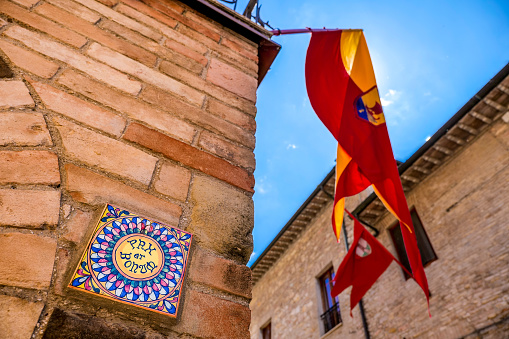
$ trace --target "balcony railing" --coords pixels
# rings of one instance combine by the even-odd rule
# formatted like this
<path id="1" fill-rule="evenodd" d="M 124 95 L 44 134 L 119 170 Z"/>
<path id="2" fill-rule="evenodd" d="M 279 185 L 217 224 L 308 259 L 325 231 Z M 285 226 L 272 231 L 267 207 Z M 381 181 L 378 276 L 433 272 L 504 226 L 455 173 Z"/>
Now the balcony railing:
<path id="1" fill-rule="evenodd" d="M 324 327 L 324 333 L 326 333 L 342 322 L 341 314 L 340 311 L 339 307 L 339 303 L 335 303 L 333 306 L 326 311 L 320 316 L 322 321 L 323 321 Z"/>

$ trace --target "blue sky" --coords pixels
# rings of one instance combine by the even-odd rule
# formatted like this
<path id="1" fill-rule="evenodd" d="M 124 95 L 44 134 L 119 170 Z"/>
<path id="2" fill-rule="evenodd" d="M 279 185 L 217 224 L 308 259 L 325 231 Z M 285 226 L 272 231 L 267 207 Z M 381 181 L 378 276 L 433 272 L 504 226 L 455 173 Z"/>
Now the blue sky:
<path id="1" fill-rule="evenodd" d="M 301 28 L 363 28 L 373 62 L 390 136 L 396 159 L 404 161 L 410 156 L 509 61 L 509 1 L 384 1 L 282 0 L 274 1 L 262 0 L 262 18 L 276 28 L 284 29 Z M 254 251 L 250 264 L 258 257 L 334 165 L 336 143 L 314 113 L 307 97 L 304 74 L 305 56 L 310 34 L 273 37 L 283 48 L 258 90 L 256 146 L 256 163 Z M 246 1 L 240 1 L 239 9 L 244 9 Z"/>

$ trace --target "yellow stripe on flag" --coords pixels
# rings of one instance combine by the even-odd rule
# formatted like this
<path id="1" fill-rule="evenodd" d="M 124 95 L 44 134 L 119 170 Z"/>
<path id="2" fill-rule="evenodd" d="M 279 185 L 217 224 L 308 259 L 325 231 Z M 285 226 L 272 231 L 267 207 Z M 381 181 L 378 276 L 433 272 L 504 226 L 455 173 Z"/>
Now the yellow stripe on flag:
<path id="1" fill-rule="evenodd" d="M 334 217 L 333 230 L 336 236 L 337 242 L 341 241 L 340 240 L 340 234 L 343 222 L 344 214 L 345 202 L 345 198 L 343 198 L 338 201 L 334 207 Z"/>
<path id="2" fill-rule="evenodd" d="M 339 242 L 341 229 L 343 222 L 345 202 L 345 198 L 341 198 L 334 206 L 334 211 L 333 230 L 336 236 L 337 241 Z M 340 177 L 352 159 L 351 156 L 346 153 L 342 147 L 338 144 L 337 150 L 336 169 L 335 188 L 337 187 L 337 183 Z"/>
<path id="3" fill-rule="evenodd" d="M 385 206 L 400 222 L 401 223 L 406 226 L 410 233 L 412 233 L 412 231 L 410 227 L 399 218 L 397 214 L 394 210 L 389 204 L 388 202 L 384 200 L 384 199 L 376 187 L 374 183 L 372 186 L 375 192 L 379 198 Z"/>

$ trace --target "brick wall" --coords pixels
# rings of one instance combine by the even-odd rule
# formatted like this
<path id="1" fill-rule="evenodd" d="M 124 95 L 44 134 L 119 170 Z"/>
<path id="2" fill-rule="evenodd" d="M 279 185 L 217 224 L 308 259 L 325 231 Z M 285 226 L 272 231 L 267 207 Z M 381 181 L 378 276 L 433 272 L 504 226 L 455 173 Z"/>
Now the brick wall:
<path id="1" fill-rule="evenodd" d="M 72 337 L 80 328 L 104 337 L 155 338 L 184 334 L 188 337 L 240 338 L 249 336 L 251 277 L 246 265 L 252 250 L 255 122 L 258 61 L 257 45 L 176 1 L 164 0 L 43 0 L 2 0 L 0 4 L 0 159 L 0 245 L 4 255 L 0 256 L 0 333 L 10 338 Z M 101 303 L 84 295 L 76 296 L 65 287 L 105 203 L 111 203 L 193 233 L 194 238 L 178 321 L 173 322 L 108 301 Z"/>
<path id="2" fill-rule="evenodd" d="M 501 338 L 507 335 L 509 328 L 509 255 L 507 237 L 509 205 L 509 125 L 500 118 L 475 140 L 408 193 L 407 198 L 410 206 L 415 207 L 438 258 L 425 268 L 432 296 L 430 300 L 432 319 L 428 317 L 425 297 L 416 283 L 411 280 L 406 281 L 399 266 L 394 262 L 363 298 L 371 338 Z M 260 279 L 253 288 L 251 338 L 260 339 L 260 328 L 270 320 L 275 338 L 321 338 L 319 316 L 321 312 L 317 276 L 331 264 L 336 271 L 345 254 L 344 243 L 336 244 L 330 225 L 331 203 L 308 227 L 271 268 Z M 353 312 L 353 319 L 349 315 L 349 288 L 339 298 L 344 323 L 330 332 L 323 338 L 364 338 L 358 306 Z M 388 229 L 396 221 L 392 215 L 386 214 L 376 226 L 381 231 L 378 239 L 397 257 Z M 353 210 L 363 199 L 358 196 L 347 199 L 347 208 Z M 353 226 L 350 219 L 346 218 L 350 238 Z"/>

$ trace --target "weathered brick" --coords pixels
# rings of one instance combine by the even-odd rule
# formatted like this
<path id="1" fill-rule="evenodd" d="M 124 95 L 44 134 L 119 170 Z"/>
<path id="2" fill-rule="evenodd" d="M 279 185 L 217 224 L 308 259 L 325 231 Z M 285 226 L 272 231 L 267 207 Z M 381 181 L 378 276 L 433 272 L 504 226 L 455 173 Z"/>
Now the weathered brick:
<path id="1" fill-rule="evenodd" d="M 58 162 L 58 158 L 56 154 L 48 151 L 0 151 L 0 184 L 36 184 L 55 185 L 60 183 L 60 176 Z"/>
<path id="2" fill-rule="evenodd" d="M 38 228 L 48 224 L 50 226 L 58 224 L 60 204 L 60 191 L 7 189 L 0 189 L 0 225 L 20 227 L 24 226 L 34 228 Z"/>
<path id="3" fill-rule="evenodd" d="M 93 213 L 80 210 L 76 209 L 72 213 L 69 218 L 64 225 L 64 229 L 62 233 L 62 238 L 75 243 L 82 243 L 87 232 L 93 219 Z"/>
<path id="4" fill-rule="evenodd" d="M 146 5 L 139 1 L 135 0 L 124 0 L 122 1 L 132 7 L 138 11 L 147 15 L 170 27 L 175 28 L 177 23 L 175 19 L 171 18 L 156 10 Z"/>
<path id="5" fill-rule="evenodd" d="M 103 4 L 109 7 L 112 7 L 116 5 L 119 1 L 120 0 L 96 0 Z"/>
<path id="6" fill-rule="evenodd" d="M 92 23 L 95 23 L 102 17 L 89 9 L 83 6 L 72 1 L 64 0 L 46 0 L 50 3 L 63 9 L 68 12 L 69 12 L 82 19 Z"/>
<path id="7" fill-rule="evenodd" d="M 11 17 L 48 34 L 63 42 L 79 48 L 86 44 L 87 40 L 86 38 L 78 34 L 60 26 L 51 21 L 17 6 L 7 1 L 3 1 L 0 11 Z"/>
<path id="8" fill-rule="evenodd" d="M 46 289 L 49 287 L 53 269 L 53 265 L 56 249 L 56 240 L 52 238 L 30 234 L 10 233 L 0 234 L 0 248 L 9 255 L 0 256 L 0 284 L 4 285 L 36 289 Z"/>
<path id="9" fill-rule="evenodd" d="M 182 14 L 183 9 L 175 6 L 175 5 L 179 6 L 174 2 L 169 2 L 161 3 L 156 0 L 142 0 L 146 3 L 168 16 L 176 20 L 202 34 L 215 41 L 219 41 L 220 35 L 215 31 L 211 29 L 200 24 L 200 22 L 194 20 L 183 15 Z"/>
<path id="10" fill-rule="evenodd" d="M 239 265 L 229 260 L 218 257 L 211 253 L 203 250 L 198 247 L 194 252 L 190 262 L 188 277 L 194 282 L 203 284 L 234 294 L 247 298 L 251 298 L 251 271 L 246 265 Z"/>
<path id="11" fill-rule="evenodd" d="M 254 132 L 256 129 L 256 124 L 255 119 L 251 116 L 244 113 L 234 108 L 229 107 L 217 100 L 209 98 L 207 104 L 207 110 L 211 113 L 231 122 L 244 129 Z"/>
<path id="12" fill-rule="evenodd" d="M 204 16 L 193 11 L 186 11 L 182 19 L 182 23 L 209 38 L 215 42 L 219 42 L 221 39 L 221 33 L 224 34 L 224 30 L 219 29 L 220 26 L 215 22 L 209 19 Z"/>
<path id="13" fill-rule="evenodd" d="M 69 193 L 74 200 L 92 205 L 103 205 L 107 203 L 115 204 L 137 213 L 146 213 L 147 217 L 151 217 L 174 226 L 178 225 L 179 219 L 182 212 L 180 207 L 174 204 L 148 194 L 116 181 L 90 171 L 71 164 L 66 164 L 65 168 L 67 175 L 67 180 L 66 187 Z"/>
<path id="14" fill-rule="evenodd" d="M 249 171 L 253 172 L 255 168 L 255 160 L 253 151 L 233 144 L 232 143 L 219 138 L 211 133 L 203 130 L 200 135 L 199 146 L 206 150 L 230 161 L 234 164 L 248 169 Z"/>
<path id="15" fill-rule="evenodd" d="M 109 20 L 101 20 L 99 27 L 109 30 L 121 36 L 135 44 L 141 46 L 163 58 L 171 61 L 195 73 L 200 73 L 207 62 L 206 58 L 198 53 L 186 48 L 185 49 L 191 53 L 181 55 L 173 50 L 170 50 L 151 40 L 121 25 Z M 198 58 L 199 62 L 194 60 Z"/>
<path id="16" fill-rule="evenodd" d="M 4 20 L 0 18 L 0 28 L 1 28 L 7 25 L 8 23 Z"/>
<path id="17" fill-rule="evenodd" d="M 178 96 L 181 97 L 198 106 L 202 105 L 205 95 L 192 88 L 154 70 L 134 60 L 124 56 L 108 48 L 102 46 L 94 42 L 87 51 L 87 54 L 119 70 L 135 76 L 149 83 L 174 93 Z"/>
<path id="18" fill-rule="evenodd" d="M 183 164 L 199 170 L 206 174 L 213 176 L 248 191 L 253 192 L 254 182 L 253 176 L 246 171 L 238 167 L 232 165 L 225 161 L 172 138 L 142 125 L 135 123 L 131 123 L 128 127 L 123 137 L 127 140 L 132 141 L 162 154 Z"/>
<path id="19" fill-rule="evenodd" d="M 197 75 L 190 72 L 169 62 L 163 61 L 160 66 L 160 70 L 174 78 L 186 83 L 190 84 L 194 87 L 210 95 L 231 105 L 247 112 L 250 112 L 254 110 L 254 102 L 238 96 L 238 95 L 222 88 L 203 79 Z"/>
<path id="20" fill-rule="evenodd" d="M 0 48 L 15 65 L 21 68 L 37 75 L 44 78 L 50 78 L 56 73 L 59 68 L 57 64 L 49 61 L 35 53 L 26 50 L 18 46 L 14 45 L 0 39 Z"/>
<path id="21" fill-rule="evenodd" d="M 166 113 L 140 101 L 122 94 L 88 78 L 71 71 L 65 71 L 59 79 L 58 82 L 92 99 L 102 103 L 137 120 L 142 121 L 180 139 L 188 142 L 192 141 L 196 131 L 191 125 Z"/>
<path id="22" fill-rule="evenodd" d="M 255 147 L 255 140 L 254 135 L 214 115 L 209 114 L 200 109 L 182 101 L 172 95 L 157 88 L 149 86 L 146 86 L 142 91 L 140 95 L 141 98 L 166 110 L 175 115 L 192 122 L 195 124 L 213 131 L 216 131 L 230 139 L 238 142 L 252 149 Z"/>
<path id="23" fill-rule="evenodd" d="M 76 1 L 93 10 L 98 12 L 104 16 L 125 26 L 133 30 L 142 34 L 147 37 L 152 39 L 158 42 L 163 36 L 148 27 L 117 12 L 93 0 L 78 0 Z M 115 2 L 118 3 L 118 1 Z"/>
<path id="24" fill-rule="evenodd" d="M 59 90 L 49 85 L 29 79 L 30 83 L 34 88 L 46 107 L 49 109 L 96 128 L 116 136 L 120 136 L 126 125 L 126 119 L 107 110 Z"/>
<path id="25" fill-rule="evenodd" d="M 212 59 L 207 74 L 207 80 L 221 87 L 252 101 L 256 101 L 256 96 L 257 82 L 256 78 L 250 76 L 216 59 Z"/>
<path id="26" fill-rule="evenodd" d="M 0 323 L 0 332 L 3 338 L 30 338 L 39 319 L 42 310 L 44 306 L 44 302 L 32 302 L 15 297 L 4 295 L 0 295 L 0 319 L 3 319 Z"/>
<path id="27" fill-rule="evenodd" d="M 151 7 L 166 14 L 165 11 L 170 11 L 176 15 L 179 15 L 183 13 L 184 9 L 178 2 L 174 1 L 168 1 L 160 2 L 156 0 L 141 0 L 142 2 L 147 4 Z"/>
<path id="28" fill-rule="evenodd" d="M 4 112 L 0 114 L 0 145 L 4 146 L 8 145 L 21 146 L 39 146 L 43 145 L 47 146 L 52 145 L 51 137 L 42 114 L 38 113 L 12 112 Z"/>
<path id="29" fill-rule="evenodd" d="M 165 42 L 165 46 L 176 52 L 181 54 L 194 60 L 203 65 L 205 65 L 208 63 L 208 59 L 206 57 L 199 53 L 176 41 L 171 39 L 167 39 Z M 174 60 L 168 59 L 172 62 Z"/>
<path id="30" fill-rule="evenodd" d="M 21 81 L 0 81 L 0 108 L 27 107 L 34 107 L 34 102 L 25 84 Z"/>
<path id="31" fill-rule="evenodd" d="M 228 339 L 234 338 L 236 339 L 249 338 L 250 311 L 248 307 L 208 294 L 203 293 L 193 290 L 186 290 L 186 300 L 182 314 L 182 320 L 172 329 L 196 336 L 207 338 Z"/>
<path id="32" fill-rule="evenodd" d="M 257 63 L 247 58 L 225 46 L 221 45 L 205 36 L 186 26 L 180 25 L 178 28 L 179 32 L 191 39 L 192 39 L 207 46 L 212 52 L 212 55 L 216 55 L 221 58 L 226 60 L 243 70 L 251 76 L 256 77 L 258 68 Z"/>
<path id="33" fill-rule="evenodd" d="M 78 32 L 119 52 L 141 62 L 146 65 L 151 66 L 155 65 L 157 57 L 149 52 L 124 40 L 118 38 L 90 23 L 63 10 L 50 4 L 45 3 L 36 8 L 37 12 L 67 27 L 71 27 L 74 31 Z"/>
<path id="34" fill-rule="evenodd" d="M 256 46 L 250 46 L 251 48 L 249 49 L 235 41 L 225 38 L 221 39 L 221 44 L 229 48 L 247 58 L 257 63 L 258 63 L 258 56 L 257 51 L 258 53 Z"/>
<path id="35" fill-rule="evenodd" d="M 75 268 L 71 266 L 72 264 L 71 260 L 72 258 L 71 252 L 68 248 L 59 247 L 57 250 L 55 263 L 54 268 L 55 273 L 54 273 L 52 286 L 55 293 L 61 295 L 65 295 L 65 289 L 68 282 L 67 280 L 71 270 Z"/>
<path id="36" fill-rule="evenodd" d="M 12 26 L 3 33 L 12 38 L 20 41 L 29 47 L 43 54 L 66 63 L 102 81 L 128 93 L 137 95 L 141 88 L 140 82 L 132 80 L 126 75 L 117 71 L 110 67 L 86 57 L 75 51 L 65 46 L 50 40 L 37 33 L 32 32 L 18 26 Z"/>
<path id="37" fill-rule="evenodd" d="M 174 198 L 182 201 L 186 201 L 187 194 L 189 187 L 191 176 L 190 171 L 182 167 L 172 164 L 168 162 L 164 162 L 162 166 L 159 174 L 154 182 L 154 189 L 160 193 Z"/>
<path id="38" fill-rule="evenodd" d="M 14 2 L 25 7 L 29 8 L 36 4 L 36 3 L 40 1 L 41 0 L 13 0 L 13 2 Z"/>
<path id="39" fill-rule="evenodd" d="M 114 139 L 104 136 L 60 118 L 55 118 L 54 122 L 61 136 L 66 155 L 75 160 L 82 162 L 109 172 L 135 180 L 147 185 L 149 184 L 157 162 L 157 158 L 133 147 Z"/>
<path id="40" fill-rule="evenodd" d="M 151 27 L 164 34 L 169 30 L 173 29 L 177 24 L 177 22 L 169 17 L 159 16 L 159 18 L 163 18 L 166 22 L 162 22 L 154 19 L 149 15 L 145 15 L 139 8 L 148 8 L 140 2 L 138 2 L 139 5 L 137 9 L 123 4 L 116 6 L 115 10 L 138 21 L 142 22 L 147 25 Z M 157 15 L 158 11 L 153 11 L 150 13 L 154 13 Z M 131 2 L 130 5 L 136 4 L 136 2 Z"/>
<path id="41" fill-rule="evenodd" d="M 254 219 L 253 215 L 254 211 L 252 198 L 223 183 L 206 176 L 194 176 L 191 188 L 190 200 L 194 207 L 191 216 L 191 223 L 188 228 L 200 245 L 238 263 L 244 264 L 248 262 L 253 247 L 252 234 Z"/>

